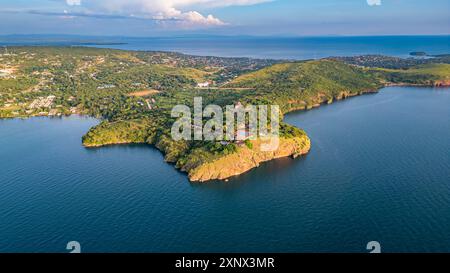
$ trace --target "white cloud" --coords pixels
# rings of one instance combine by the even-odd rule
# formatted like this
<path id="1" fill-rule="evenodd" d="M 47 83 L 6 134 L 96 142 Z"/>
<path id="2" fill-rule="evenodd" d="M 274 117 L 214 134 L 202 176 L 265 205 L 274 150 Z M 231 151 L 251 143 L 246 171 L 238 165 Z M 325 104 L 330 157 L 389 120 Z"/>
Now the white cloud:
<path id="1" fill-rule="evenodd" d="M 81 0 L 66 0 L 67 5 L 74 6 L 80 6 L 81 4 Z"/>
<path id="2" fill-rule="evenodd" d="M 367 4 L 371 6 L 380 6 L 382 4 L 381 1 L 382 0 L 367 0 Z"/>
<path id="3" fill-rule="evenodd" d="M 180 17 L 185 21 L 184 25 L 187 26 L 203 25 L 205 26 L 214 25 L 218 26 L 223 25 L 225 25 L 225 23 L 211 15 L 206 16 L 206 17 L 199 13 L 195 11 L 189 11 L 191 12 L 182 13 Z"/>
<path id="4" fill-rule="evenodd" d="M 135 18 L 146 18 L 155 20 L 170 21 L 174 21 L 184 26 L 188 26 L 192 27 L 199 26 L 217 26 L 226 25 L 226 23 L 212 15 L 203 15 L 199 12 L 192 9 L 201 8 L 210 8 L 230 6 L 238 6 L 253 5 L 266 2 L 275 1 L 273 0 L 82 0 L 66 0 L 67 4 L 72 6 L 76 5 L 81 6 L 89 12 L 94 13 L 114 15 L 127 16 Z"/>

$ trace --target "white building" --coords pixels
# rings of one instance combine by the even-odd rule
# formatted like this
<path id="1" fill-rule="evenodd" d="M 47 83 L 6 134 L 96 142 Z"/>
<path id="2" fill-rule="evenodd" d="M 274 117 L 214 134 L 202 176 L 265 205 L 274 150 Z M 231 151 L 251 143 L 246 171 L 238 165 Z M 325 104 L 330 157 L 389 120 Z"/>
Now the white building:
<path id="1" fill-rule="evenodd" d="M 210 83 L 209 82 L 205 82 L 203 83 L 199 83 L 198 82 L 197 87 L 202 88 L 204 88 L 209 87 Z"/>

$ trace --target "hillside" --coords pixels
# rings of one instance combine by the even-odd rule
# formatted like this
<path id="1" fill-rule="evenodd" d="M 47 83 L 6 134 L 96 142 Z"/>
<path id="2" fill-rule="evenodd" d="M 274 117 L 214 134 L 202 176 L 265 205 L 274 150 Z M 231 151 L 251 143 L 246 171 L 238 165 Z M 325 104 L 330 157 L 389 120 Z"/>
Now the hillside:
<path id="1" fill-rule="evenodd" d="M 420 65 L 407 69 L 403 69 L 399 70 L 391 69 L 379 68 L 371 69 L 371 73 L 373 73 L 379 77 L 384 79 L 387 84 L 412 85 L 439 86 L 450 86 L 450 64 L 440 63 L 435 63 L 431 64 Z"/>
<path id="2" fill-rule="evenodd" d="M 382 85 L 381 80 L 373 74 L 369 73 L 363 69 L 332 60 L 321 60 L 317 61 L 300 62 L 279 64 L 251 73 L 239 77 L 227 85 L 229 87 L 252 87 L 256 89 L 255 99 L 263 100 L 267 103 L 279 104 L 285 113 L 293 110 L 308 109 L 317 106 L 321 103 L 326 102 L 330 103 L 335 99 L 339 100 L 350 96 L 378 90 Z"/>
<path id="3" fill-rule="evenodd" d="M 449 86 L 450 82 L 450 64 L 442 63 L 432 63 L 413 66 L 407 69 L 395 69 L 364 67 L 349 64 L 333 59 L 322 59 L 324 60 L 277 64 L 239 77 L 226 85 L 228 87 L 251 88 L 255 89 L 248 101 L 270 103 L 280 105 L 284 113 L 295 110 L 302 110 L 320 106 L 323 103 L 331 103 L 335 100 L 339 100 L 365 93 L 375 92 L 384 86 L 391 85 Z"/>

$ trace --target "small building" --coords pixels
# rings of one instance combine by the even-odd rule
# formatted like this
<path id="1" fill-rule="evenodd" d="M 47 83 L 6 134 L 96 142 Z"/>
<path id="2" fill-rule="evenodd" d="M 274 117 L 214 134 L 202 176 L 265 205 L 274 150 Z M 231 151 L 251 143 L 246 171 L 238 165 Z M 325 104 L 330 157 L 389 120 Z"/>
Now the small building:
<path id="1" fill-rule="evenodd" d="M 113 84 L 103 84 L 105 85 L 98 86 L 97 89 L 100 90 L 107 89 L 111 89 L 117 87 Z"/>
<path id="2" fill-rule="evenodd" d="M 206 88 L 210 86 L 210 82 L 202 82 L 204 83 L 199 83 L 198 82 L 197 87 L 202 88 Z"/>

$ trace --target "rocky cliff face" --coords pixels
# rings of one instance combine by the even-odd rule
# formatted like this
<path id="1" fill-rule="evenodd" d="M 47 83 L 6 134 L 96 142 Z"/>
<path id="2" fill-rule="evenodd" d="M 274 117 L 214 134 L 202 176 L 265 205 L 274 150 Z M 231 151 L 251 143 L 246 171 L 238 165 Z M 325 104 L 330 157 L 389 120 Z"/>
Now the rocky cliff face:
<path id="1" fill-rule="evenodd" d="M 435 87 L 449 87 L 450 85 L 450 80 L 441 80 L 439 81 L 435 81 L 434 84 Z"/>
<path id="2" fill-rule="evenodd" d="M 253 142 L 253 148 L 251 149 L 246 146 L 240 147 L 237 152 L 220 158 L 213 162 L 204 164 L 196 168 L 189 171 L 189 179 L 194 182 L 204 182 L 212 180 L 222 180 L 245 173 L 254 168 L 258 167 L 261 163 L 269 161 L 274 159 L 292 156 L 292 157 L 296 157 L 307 154 L 311 147 L 310 139 L 306 136 L 288 139 L 282 138 L 280 140 L 279 147 L 275 151 L 265 152 L 260 149 L 261 147 L 262 141 L 258 140 Z"/>

